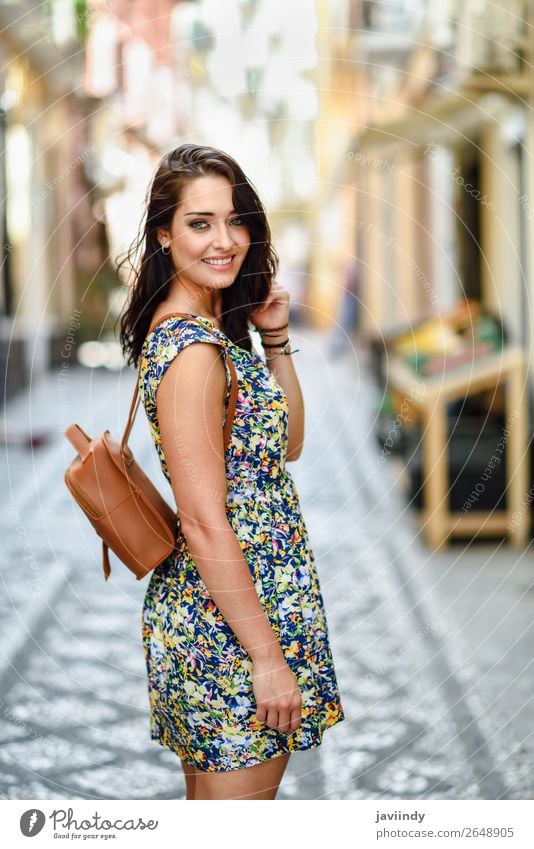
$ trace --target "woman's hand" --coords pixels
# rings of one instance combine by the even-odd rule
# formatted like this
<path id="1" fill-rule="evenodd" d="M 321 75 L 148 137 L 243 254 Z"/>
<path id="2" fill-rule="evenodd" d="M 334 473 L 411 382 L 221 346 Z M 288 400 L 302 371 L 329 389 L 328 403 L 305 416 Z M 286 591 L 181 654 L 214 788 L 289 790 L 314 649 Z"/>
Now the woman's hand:
<path id="1" fill-rule="evenodd" d="M 270 291 L 264 303 L 259 306 L 250 313 L 250 319 L 258 331 L 267 330 L 278 327 L 288 323 L 289 313 L 289 293 L 273 279 Z"/>
<path id="2" fill-rule="evenodd" d="M 282 655 L 282 659 L 269 659 L 253 660 L 252 677 L 253 689 L 257 707 L 256 714 L 258 721 L 283 733 L 291 733 L 300 727 L 302 700 L 296 677 Z"/>

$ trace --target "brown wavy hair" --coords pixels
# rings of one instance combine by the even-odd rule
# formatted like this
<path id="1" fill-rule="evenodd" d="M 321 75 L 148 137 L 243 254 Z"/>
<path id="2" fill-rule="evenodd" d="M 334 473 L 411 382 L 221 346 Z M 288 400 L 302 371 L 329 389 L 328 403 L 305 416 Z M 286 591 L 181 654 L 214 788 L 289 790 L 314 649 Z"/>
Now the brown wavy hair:
<path id="1" fill-rule="evenodd" d="M 237 163 L 231 156 L 215 148 L 187 143 L 181 145 L 164 156 L 158 166 L 147 194 L 146 207 L 136 239 L 117 262 L 116 271 L 118 277 L 123 266 L 130 266 L 131 289 L 126 308 L 120 317 L 120 343 L 127 363 L 138 366 L 141 350 L 157 306 L 167 296 L 175 271 L 170 254 L 163 254 L 156 234 L 159 228 L 170 228 L 174 212 L 182 197 L 184 188 L 188 181 L 204 175 L 223 175 L 231 183 L 234 209 L 243 220 L 250 236 L 250 245 L 234 284 L 221 290 L 222 304 L 220 319 L 223 331 L 233 342 L 250 352 L 252 347 L 249 331 L 249 314 L 267 297 L 278 268 L 279 258 L 271 243 L 271 234 L 265 210 L 254 187 Z M 141 249 L 142 253 L 138 264 L 135 259 Z"/>

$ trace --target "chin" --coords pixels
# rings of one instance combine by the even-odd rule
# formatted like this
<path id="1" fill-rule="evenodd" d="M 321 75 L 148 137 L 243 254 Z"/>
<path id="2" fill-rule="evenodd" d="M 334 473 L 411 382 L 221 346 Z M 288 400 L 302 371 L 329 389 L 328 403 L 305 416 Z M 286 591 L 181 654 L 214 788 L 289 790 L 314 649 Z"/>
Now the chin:
<path id="1" fill-rule="evenodd" d="M 198 281 L 199 285 L 209 286 L 215 289 L 228 287 L 234 283 L 239 274 L 239 270 L 237 271 L 233 271 L 227 276 L 218 272 L 217 276 L 213 275 L 203 275 L 201 279 Z"/>

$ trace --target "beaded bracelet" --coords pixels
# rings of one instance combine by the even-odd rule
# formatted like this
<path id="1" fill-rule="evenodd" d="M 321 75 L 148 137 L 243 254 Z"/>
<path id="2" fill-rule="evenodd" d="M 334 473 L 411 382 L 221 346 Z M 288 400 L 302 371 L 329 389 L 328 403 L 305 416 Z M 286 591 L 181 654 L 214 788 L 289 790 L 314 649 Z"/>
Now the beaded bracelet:
<path id="1" fill-rule="evenodd" d="M 280 343 L 276 345 L 264 345 L 264 348 L 280 348 L 279 352 L 270 357 L 266 355 L 266 360 L 269 361 L 280 355 L 290 355 L 299 351 L 301 349 L 288 350 L 289 338 L 284 341 L 284 343 Z"/>

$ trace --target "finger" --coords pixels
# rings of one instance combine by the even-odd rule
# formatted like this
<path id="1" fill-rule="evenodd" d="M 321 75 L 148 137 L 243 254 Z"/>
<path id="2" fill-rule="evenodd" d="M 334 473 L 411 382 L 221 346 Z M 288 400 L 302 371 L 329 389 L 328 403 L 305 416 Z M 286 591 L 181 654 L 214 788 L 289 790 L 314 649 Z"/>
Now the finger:
<path id="1" fill-rule="evenodd" d="M 279 715 L 278 730 L 286 734 L 289 730 L 290 722 L 290 711 L 288 709 L 279 711 Z"/>
<path id="2" fill-rule="evenodd" d="M 257 301 L 255 305 L 251 312 L 251 314 L 255 314 L 256 312 L 260 312 L 264 307 L 267 301 Z"/>
<path id="3" fill-rule="evenodd" d="M 266 724 L 272 728 L 276 728 L 278 724 L 278 710 L 271 708 L 268 710 Z"/>
<path id="4" fill-rule="evenodd" d="M 257 721 L 261 723 L 265 723 L 267 715 L 267 711 L 265 707 L 266 706 L 261 706 L 257 705 L 256 715 Z"/>
<path id="5" fill-rule="evenodd" d="M 290 726 L 289 728 L 290 732 L 297 730 L 301 724 L 301 710 L 300 706 L 295 708 L 291 711 L 290 720 Z"/>

